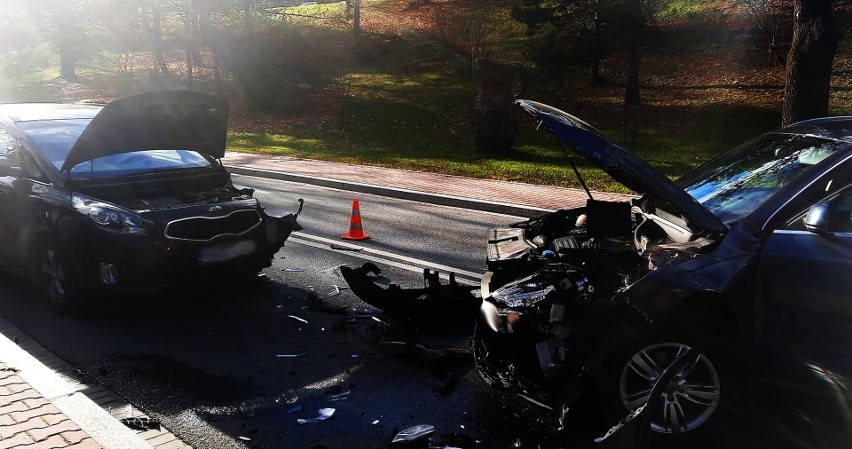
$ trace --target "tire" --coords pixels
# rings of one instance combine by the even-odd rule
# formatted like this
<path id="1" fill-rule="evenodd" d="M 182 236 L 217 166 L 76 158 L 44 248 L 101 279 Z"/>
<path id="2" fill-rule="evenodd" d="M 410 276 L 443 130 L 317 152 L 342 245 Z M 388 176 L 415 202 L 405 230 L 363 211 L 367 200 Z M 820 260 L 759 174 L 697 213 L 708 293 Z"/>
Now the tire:
<path id="1" fill-rule="evenodd" d="M 70 258 L 61 246 L 53 240 L 49 239 L 36 247 L 33 271 L 35 284 L 52 308 L 61 313 L 70 312 L 80 307 L 82 297 L 81 286 Z"/>

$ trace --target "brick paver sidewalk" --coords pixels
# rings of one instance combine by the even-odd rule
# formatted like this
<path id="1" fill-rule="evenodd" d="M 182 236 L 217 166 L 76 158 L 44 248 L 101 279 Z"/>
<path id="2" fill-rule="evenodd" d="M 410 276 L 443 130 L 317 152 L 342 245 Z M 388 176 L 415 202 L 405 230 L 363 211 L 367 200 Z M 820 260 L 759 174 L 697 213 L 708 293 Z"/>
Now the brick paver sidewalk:
<path id="1" fill-rule="evenodd" d="M 19 376 L 16 369 L 0 361 L 0 449 L 17 448 L 39 449 L 58 448 L 101 449 L 100 445 L 64 414 Z"/>
<path id="2" fill-rule="evenodd" d="M 484 201 L 523 205 L 546 209 L 570 208 L 584 206 L 588 197 L 585 191 L 579 189 L 486 179 L 480 179 L 434 173 L 343 163 L 258 154 L 227 152 L 222 160 L 225 165 L 289 173 L 305 176 L 369 184 L 436 194 L 459 196 Z M 594 198 L 601 200 L 623 201 L 631 197 L 622 194 L 593 191 Z"/>

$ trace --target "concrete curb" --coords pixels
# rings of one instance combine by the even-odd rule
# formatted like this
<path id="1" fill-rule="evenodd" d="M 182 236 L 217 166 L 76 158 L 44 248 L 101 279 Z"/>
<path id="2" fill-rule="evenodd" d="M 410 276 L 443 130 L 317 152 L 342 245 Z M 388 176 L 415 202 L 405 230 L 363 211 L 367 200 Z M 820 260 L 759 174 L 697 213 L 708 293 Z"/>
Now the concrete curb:
<path id="1" fill-rule="evenodd" d="M 233 174 L 281 180 L 376 195 L 440 205 L 476 210 L 523 217 L 534 217 L 553 212 L 553 210 L 514 204 L 491 202 L 455 196 L 445 195 L 346 181 L 260 169 L 225 165 L 226 169 Z"/>
<path id="2" fill-rule="evenodd" d="M 0 353 L 4 362 L 8 365 L 18 369 L 17 375 L 48 400 L 93 439 L 106 449 L 151 449 L 152 446 L 83 394 L 80 386 L 76 386 L 68 382 L 4 335 L 0 333 Z"/>

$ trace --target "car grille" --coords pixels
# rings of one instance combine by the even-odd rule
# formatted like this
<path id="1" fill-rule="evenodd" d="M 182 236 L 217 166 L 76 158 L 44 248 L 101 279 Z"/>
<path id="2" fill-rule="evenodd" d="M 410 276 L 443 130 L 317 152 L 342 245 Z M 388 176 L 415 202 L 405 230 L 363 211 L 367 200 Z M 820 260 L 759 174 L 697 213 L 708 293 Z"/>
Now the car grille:
<path id="1" fill-rule="evenodd" d="M 255 210 L 240 210 L 221 217 L 193 217 L 176 220 L 168 223 L 165 229 L 165 236 L 171 239 L 197 241 L 208 241 L 224 235 L 242 235 L 261 223 L 260 214 Z"/>

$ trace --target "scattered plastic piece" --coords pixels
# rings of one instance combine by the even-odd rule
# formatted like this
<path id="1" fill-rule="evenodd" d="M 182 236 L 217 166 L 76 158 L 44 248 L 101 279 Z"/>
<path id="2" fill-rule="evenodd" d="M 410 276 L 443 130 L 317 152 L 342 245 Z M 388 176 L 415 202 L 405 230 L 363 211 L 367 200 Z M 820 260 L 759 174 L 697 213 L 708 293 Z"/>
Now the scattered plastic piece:
<path id="1" fill-rule="evenodd" d="M 371 316 L 371 318 L 372 320 L 377 322 L 381 324 L 386 324 L 385 322 L 378 318 L 374 316 Z"/>
<path id="2" fill-rule="evenodd" d="M 277 308 L 275 309 L 281 310 L 285 307 L 284 306 L 283 304 L 279 304 L 275 306 Z"/>
<path id="3" fill-rule="evenodd" d="M 362 357 L 358 354 L 352 353 L 354 354 L 350 354 L 350 357 L 354 359 L 356 359 Z"/>
<path id="4" fill-rule="evenodd" d="M 401 431 L 393 438 L 392 443 L 412 442 L 430 435 L 435 431 L 434 425 L 422 424 L 408 428 Z"/>
<path id="5" fill-rule="evenodd" d="M 249 437 L 243 436 L 239 436 L 238 439 L 244 441 L 251 441 L 251 438 Z"/>
<path id="6" fill-rule="evenodd" d="M 332 249 L 339 250 L 356 251 L 362 251 L 363 247 L 352 246 L 346 245 L 340 245 L 332 243 L 328 246 Z"/>
<path id="7" fill-rule="evenodd" d="M 330 395 L 328 399 L 328 400 L 333 402 L 336 401 L 340 401 L 348 399 L 348 396 L 351 392 L 351 390 L 347 390 L 347 391 L 336 394 Z"/>
<path id="8" fill-rule="evenodd" d="M 290 268 L 285 268 L 285 270 L 283 271 L 290 272 L 304 272 L 305 270 L 305 268 L 299 267 L 288 267 Z"/>
<path id="9" fill-rule="evenodd" d="M 308 354 L 306 353 L 300 353 L 298 354 L 277 354 L 276 357 L 279 358 L 293 358 L 302 357 Z"/>
<path id="10" fill-rule="evenodd" d="M 307 424 L 321 422 L 329 418 L 334 414 L 335 410 L 334 408 L 323 408 L 319 410 L 319 416 L 314 418 L 302 419 L 297 419 L 297 424 Z"/>
<path id="11" fill-rule="evenodd" d="M 147 417 L 130 417 L 128 418 L 122 418 L 120 421 L 127 426 L 134 429 L 141 430 L 148 430 L 153 428 L 159 430 L 160 428 L 160 423 L 158 420 Z"/>
<path id="12" fill-rule="evenodd" d="M 304 324 L 308 324 L 308 321 L 304 319 L 294 315 L 286 315 L 288 316 L 286 317 Z"/>
<path id="13" fill-rule="evenodd" d="M 303 410 L 303 408 L 301 405 L 297 405 L 297 406 L 291 408 L 285 413 L 289 414 L 292 414 Z"/>
<path id="14" fill-rule="evenodd" d="M 374 420 L 372 423 L 372 425 L 378 425 L 380 422 L 380 420 L 376 419 L 378 420 Z"/>

